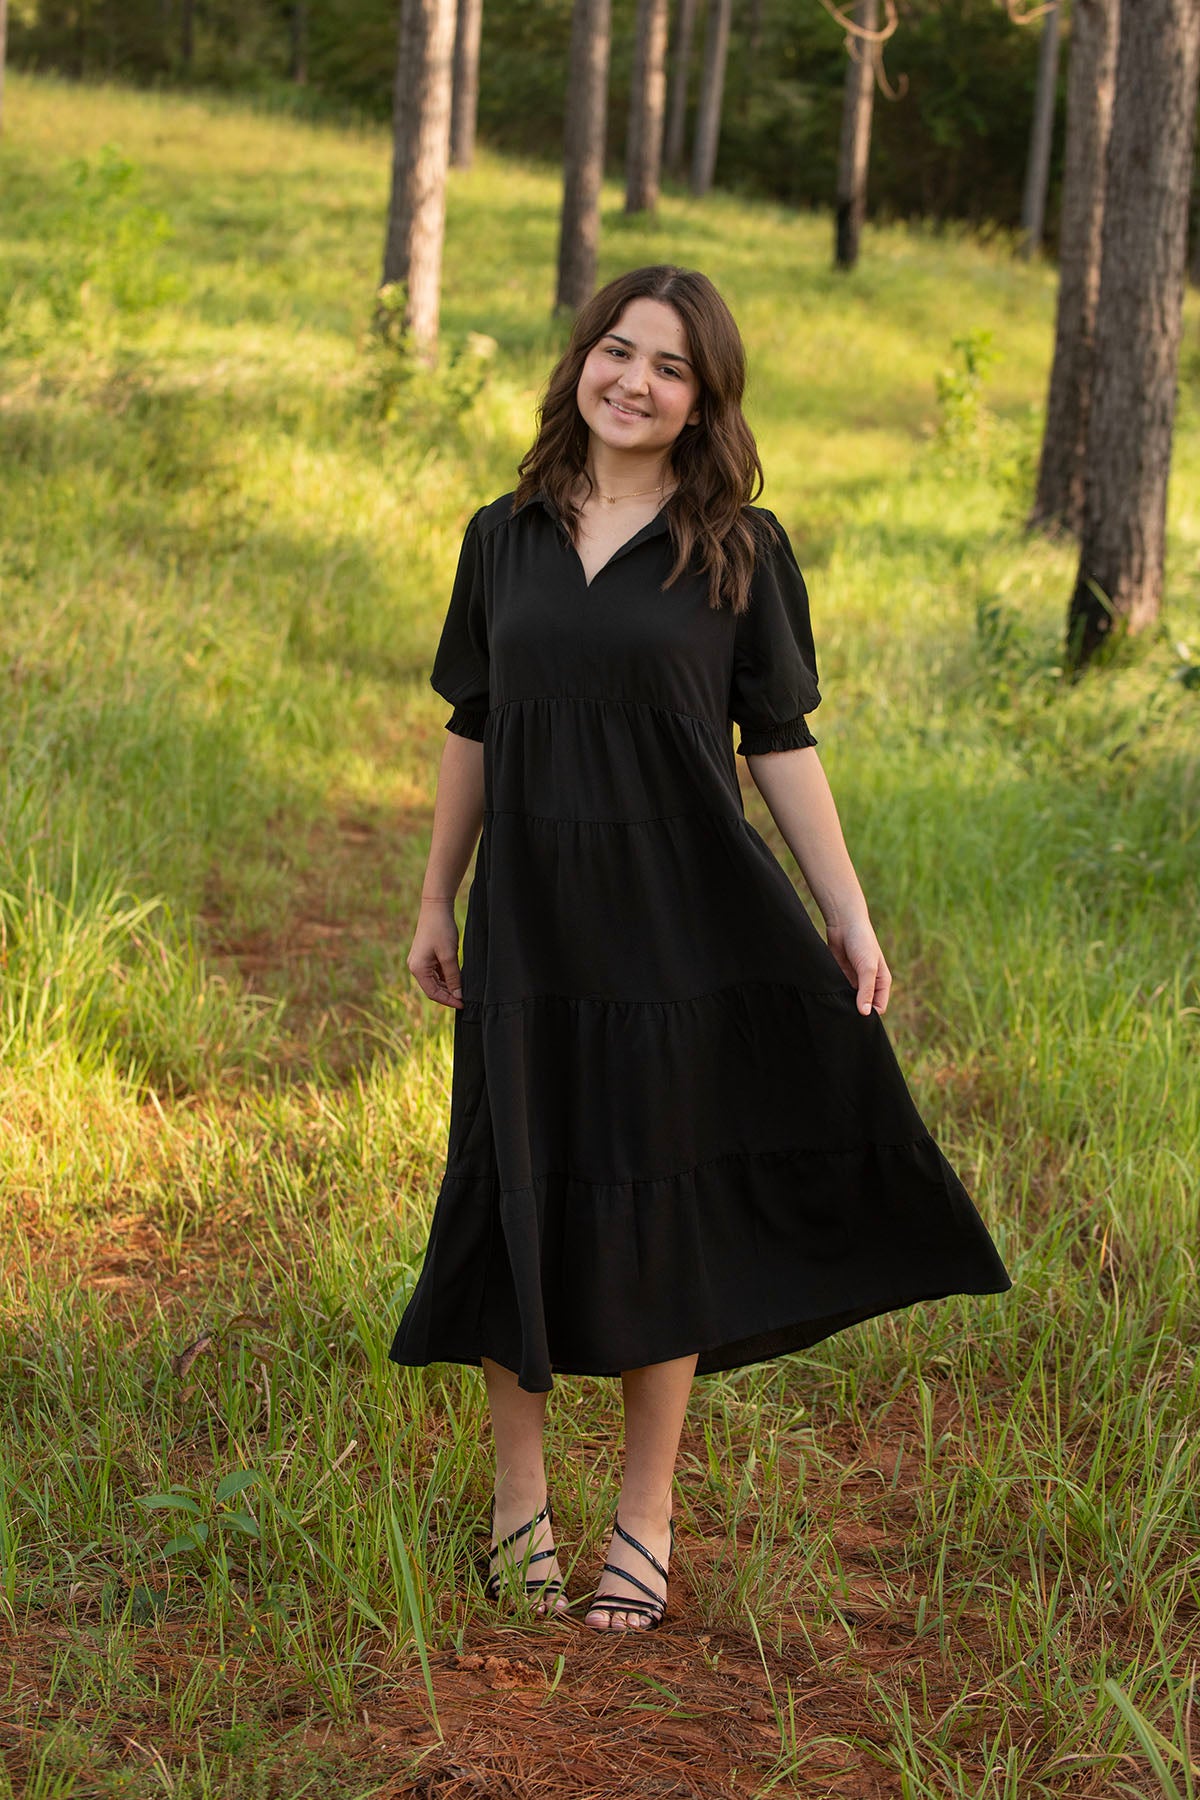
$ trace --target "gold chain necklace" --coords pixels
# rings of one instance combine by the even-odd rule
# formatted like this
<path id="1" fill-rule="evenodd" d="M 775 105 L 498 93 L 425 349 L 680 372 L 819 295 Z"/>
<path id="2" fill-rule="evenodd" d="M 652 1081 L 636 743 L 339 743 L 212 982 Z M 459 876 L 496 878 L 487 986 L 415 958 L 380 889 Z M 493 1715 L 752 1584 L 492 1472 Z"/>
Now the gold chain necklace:
<path id="1" fill-rule="evenodd" d="M 603 503 L 611 505 L 615 504 L 620 500 L 637 497 L 643 497 L 649 494 L 657 493 L 661 499 L 663 488 L 666 483 L 660 481 L 657 486 L 646 490 L 637 490 L 626 494 L 606 495 L 602 493 L 597 485 L 596 492 Z"/>

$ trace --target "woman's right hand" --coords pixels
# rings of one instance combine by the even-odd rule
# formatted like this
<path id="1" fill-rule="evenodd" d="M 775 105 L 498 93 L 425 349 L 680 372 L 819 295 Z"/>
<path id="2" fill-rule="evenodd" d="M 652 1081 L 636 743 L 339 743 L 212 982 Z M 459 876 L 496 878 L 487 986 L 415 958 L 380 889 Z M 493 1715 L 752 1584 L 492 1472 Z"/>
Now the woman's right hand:
<path id="1" fill-rule="evenodd" d="M 427 996 L 440 1004 L 456 1007 L 462 1007 L 461 974 L 458 958 L 459 937 L 453 902 L 422 900 L 416 930 L 407 960 L 407 967 Z"/>

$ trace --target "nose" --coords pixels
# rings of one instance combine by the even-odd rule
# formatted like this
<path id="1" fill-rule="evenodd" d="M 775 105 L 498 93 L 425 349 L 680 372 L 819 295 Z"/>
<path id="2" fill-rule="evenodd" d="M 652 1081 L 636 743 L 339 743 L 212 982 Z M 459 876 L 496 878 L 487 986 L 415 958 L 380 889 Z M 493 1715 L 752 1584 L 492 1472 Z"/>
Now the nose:
<path id="1" fill-rule="evenodd" d="M 648 386 L 645 363 L 641 358 L 627 363 L 622 367 L 619 386 L 631 392 L 645 392 Z"/>

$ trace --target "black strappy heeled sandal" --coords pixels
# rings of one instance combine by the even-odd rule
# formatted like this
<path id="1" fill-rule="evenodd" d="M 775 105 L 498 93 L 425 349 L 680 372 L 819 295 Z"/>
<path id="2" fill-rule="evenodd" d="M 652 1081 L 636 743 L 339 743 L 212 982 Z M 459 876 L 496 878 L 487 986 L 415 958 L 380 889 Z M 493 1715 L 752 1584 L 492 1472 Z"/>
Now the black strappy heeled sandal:
<path id="1" fill-rule="evenodd" d="M 612 1595 L 595 1595 L 587 1612 L 601 1611 L 611 1615 L 618 1612 L 633 1613 L 647 1619 L 647 1625 L 620 1628 L 624 1630 L 653 1630 L 661 1625 L 666 1609 L 666 1597 L 656 1595 L 653 1590 L 627 1571 L 607 1561 L 602 1567 L 640 1590 L 649 1599 L 623 1598 Z M 664 1584 L 669 1581 L 668 1571 L 649 1550 L 623 1528 L 614 1516 L 614 1530 L 622 1540 L 640 1553 L 663 1579 Z M 671 1551 L 673 1551 L 675 1535 L 674 1519 L 669 1521 Z M 589 1628 L 601 1632 L 613 1630 L 610 1626 Z"/>
<path id="2" fill-rule="evenodd" d="M 533 1532 L 543 1520 L 553 1526 L 552 1506 L 548 1498 L 545 1506 L 534 1518 L 498 1542 L 490 1551 L 492 1557 L 501 1556 L 501 1562 L 495 1572 L 489 1575 L 484 1584 L 484 1594 L 493 1603 L 501 1601 L 507 1584 L 514 1573 L 523 1573 L 534 1563 L 554 1558 L 558 1552 L 554 1548 L 538 1551 L 524 1557 L 515 1559 L 516 1569 L 505 1570 L 503 1556 L 518 1539 Z M 564 1582 L 553 1578 L 530 1580 L 526 1578 L 523 1583 L 525 1595 L 539 1593 L 547 1599 L 547 1612 L 555 1610 L 551 1604 L 556 1596 L 564 1592 Z M 491 1510 L 492 1530 L 495 1522 L 495 1501 L 493 1497 Z"/>

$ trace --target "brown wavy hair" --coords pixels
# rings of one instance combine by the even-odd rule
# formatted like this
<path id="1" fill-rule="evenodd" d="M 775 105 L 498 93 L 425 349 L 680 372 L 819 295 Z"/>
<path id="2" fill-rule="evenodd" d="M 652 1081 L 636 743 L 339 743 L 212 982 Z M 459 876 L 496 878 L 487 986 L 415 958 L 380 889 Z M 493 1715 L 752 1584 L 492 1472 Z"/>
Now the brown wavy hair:
<path id="1" fill-rule="evenodd" d="M 775 534 L 766 518 L 744 512 L 763 490 L 764 476 L 756 444 L 741 407 L 746 371 L 745 347 L 731 312 L 710 279 L 698 271 L 662 263 L 628 271 L 601 288 L 577 313 L 567 346 L 551 374 L 538 410 L 538 435 L 519 465 L 513 511 L 543 491 L 573 537 L 581 509 L 571 496 L 580 477 L 590 481 L 586 467 L 590 433 L 576 402 L 576 389 L 586 357 L 597 342 L 613 328 L 628 302 L 643 297 L 669 303 L 683 321 L 689 355 L 700 383 L 698 424 L 685 426 L 670 450 L 669 463 L 678 484 L 665 506 L 676 561 L 662 586 L 669 587 L 696 561 L 709 580 L 709 605 L 718 608 L 727 597 L 735 614 L 746 610 L 759 541 L 755 526 L 773 541 Z"/>

